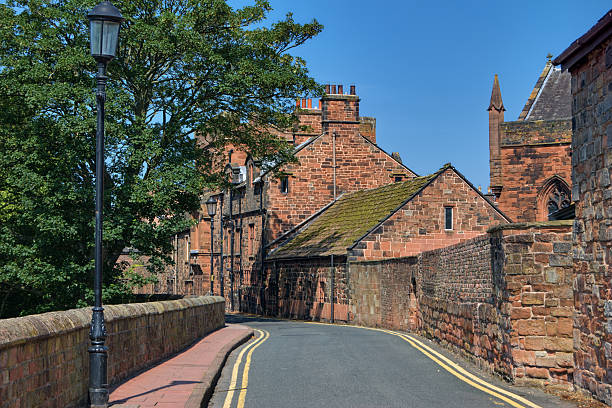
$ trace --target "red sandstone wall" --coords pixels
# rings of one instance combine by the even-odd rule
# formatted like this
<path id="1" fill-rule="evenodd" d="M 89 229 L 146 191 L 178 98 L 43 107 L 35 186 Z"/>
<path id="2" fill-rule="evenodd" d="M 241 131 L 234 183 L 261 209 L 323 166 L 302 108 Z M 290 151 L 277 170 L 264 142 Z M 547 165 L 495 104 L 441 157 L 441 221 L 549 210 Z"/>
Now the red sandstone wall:
<path id="1" fill-rule="evenodd" d="M 557 222 L 544 225 L 528 225 L 512 224 L 500 227 L 504 229 L 448 247 L 426 252 L 416 257 L 350 263 L 351 312 L 355 323 L 371 326 L 416 330 L 473 359 L 482 366 L 519 382 L 536 382 L 566 387 L 572 382 L 573 368 L 572 343 L 572 285 L 573 277 L 570 249 L 571 235 L 568 222 Z"/>
<path id="2" fill-rule="evenodd" d="M 499 208 L 515 222 L 524 222 L 543 221 L 547 220 L 546 204 L 540 196 L 546 186 L 546 182 L 553 176 L 559 176 L 569 187 L 571 178 L 570 144 L 571 140 L 571 120 L 561 121 L 528 121 L 506 122 L 501 125 L 503 136 L 501 143 L 501 168 L 503 188 L 501 194 L 497 200 Z"/>
<path id="3" fill-rule="evenodd" d="M 284 232 L 303 221 L 325 205 L 333 200 L 333 150 L 332 135 L 325 134 L 297 153 L 300 164 L 288 166 L 286 170 L 289 174 L 289 191 L 286 195 L 280 191 L 280 184 L 277 179 L 267 179 L 266 184 L 266 206 L 269 218 L 269 240 L 275 239 Z M 337 195 L 346 192 L 372 188 L 393 182 L 392 173 L 399 173 L 412 178 L 412 173 L 381 150 L 356 133 L 347 134 L 336 137 L 336 165 Z"/>
<path id="4" fill-rule="evenodd" d="M 267 277 L 265 297 L 264 301 L 267 314 L 290 318 L 313 320 L 331 320 L 332 288 L 333 285 L 334 321 L 347 321 L 348 315 L 348 278 L 346 272 L 344 257 L 334 257 L 334 267 L 332 272 L 331 258 L 325 258 L 302 260 L 273 261 L 266 264 L 266 273 Z"/>
<path id="5" fill-rule="evenodd" d="M 594 395 L 608 404 L 612 404 L 612 285 L 610 277 L 612 269 L 612 189 L 610 176 L 612 169 L 612 40 L 609 38 L 591 52 L 581 64 L 572 69 L 573 114 L 575 123 L 575 130 L 572 147 L 573 185 L 572 197 L 576 204 L 576 218 L 574 226 L 574 267 L 576 274 L 574 299 L 576 308 L 574 322 L 574 341 L 576 365 L 575 381 L 578 386 L 588 390 Z"/>
<path id="6" fill-rule="evenodd" d="M 87 349 L 90 343 L 88 335 L 91 318 L 91 310 L 87 308 L 0 320 L 0 378 L 4 379 L 0 384 L 0 407 L 70 407 L 85 406 L 88 394 L 89 360 Z M 207 297 L 148 303 L 105 306 L 105 321 L 108 334 L 106 344 L 109 348 L 108 367 L 108 378 L 110 383 L 116 383 L 134 373 L 183 349 L 204 335 L 225 325 L 223 299 L 216 297 Z"/>
<path id="7" fill-rule="evenodd" d="M 368 260 L 416 255 L 424 251 L 444 247 L 484 234 L 490 226 L 507 222 L 492 206 L 476 192 L 452 169 L 447 169 L 417 196 L 370 234 L 356 247 L 358 259 Z M 453 207 L 453 230 L 445 230 L 444 206 Z"/>

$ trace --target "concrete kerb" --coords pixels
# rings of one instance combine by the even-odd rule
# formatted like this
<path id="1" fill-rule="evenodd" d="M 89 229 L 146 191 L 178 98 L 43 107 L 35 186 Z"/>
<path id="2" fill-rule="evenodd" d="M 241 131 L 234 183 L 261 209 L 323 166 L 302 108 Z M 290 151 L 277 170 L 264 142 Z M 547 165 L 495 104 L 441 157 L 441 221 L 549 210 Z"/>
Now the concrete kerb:
<path id="1" fill-rule="evenodd" d="M 248 341 L 254 334 L 254 329 L 248 328 L 249 330 L 229 343 L 225 344 L 217 354 L 214 359 L 209 370 L 204 375 L 201 380 L 201 383 L 195 386 L 187 402 L 184 406 L 186 408 L 198 408 L 207 406 L 211 398 L 213 393 L 229 355 L 232 351 Z"/>

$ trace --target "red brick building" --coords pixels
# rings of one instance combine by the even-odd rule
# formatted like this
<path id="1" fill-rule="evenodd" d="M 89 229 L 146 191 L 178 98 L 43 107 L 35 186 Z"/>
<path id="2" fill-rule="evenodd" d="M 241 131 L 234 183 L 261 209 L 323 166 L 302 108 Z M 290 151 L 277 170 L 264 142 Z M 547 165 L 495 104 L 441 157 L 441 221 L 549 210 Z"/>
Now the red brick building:
<path id="1" fill-rule="evenodd" d="M 434 174 L 394 183 L 373 189 L 358 191 L 344 195 L 310 220 L 287 234 L 266 257 L 266 274 L 268 291 L 267 313 L 300 318 L 331 319 L 348 321 L 350 293 L 350 262 L 377 260 L 413 256 L 425 251 L 448 246 L 485 234 L 489 226 L 507 223 L 509 219 L 491 203 L 451 165 L 447 164 Z"/>
<path id="2" fill-rule="evenodd" d="M 549 214 L 570 205 L 571 157 L 570 159 L 572 133 L 571 114 L 570 77 L 568 73 L 554 67 L 550 59 L 543 70 L 518 119 L 510 122 L 504 121 L 504 108 L 498 77 L 495 75 L 489 108 L 490 185 L 499 208 L 515 222 L 545 221 Z"/>
<path id="3" fill-rule="evenodd" d="M 359 100 L 353 85 L 346 94 L 342 85 L 327 85 L 325 95 L 314 108 L 311 100 L 298 100 L 296 112 L 299 122 L 294 131 L 279 134 L 295 146 L 295 155 L 300 163 L 283 165 L 284 176 L 279 178 L 271 171 L 262 172 L 263 164 L 237 150 L 229 152 L 226 170 L 235 183 L 234 190 L 212 194 L 219 203 L 214 222 L 214 293 L 219 294 L 221 289 L 220 280 L 221 271 L 219 259 L 223 259 L 225 264 L 223 276 L 226 297 L 233 290 L 234 303 L 245 297 L 247 292 L 261 288 L 266 247 L 283 234 L 315 214 L 342 194 L 414 178 L 416 174 L 403 164 L 398 154 L 388 154 L 376 144 L 376 119 L 369 117 L 360 117 Z M 158 289 L 169 288 L 185 294 L 204 294 L 210 292 L 210 221 L 204 204 L 211 193 L 202 196 L 202 208 L 199 214 L 192 214 L 199 222 L 189 234 L 181 237 L 177 245 L 177 265 L 171 269 L 177 276 L 159 278 L 172 284 L 158 284 Z M 155 288 L 147 287 L 142 290 L 148 292 Z"/>
<path id="4" fill-rule="evenodd" d="M 590 30 L 568 47 L 554 62 L 571 73 L 571 86 L 573 101 L 572 180 L 573 184 L 572 197 L 576 204 L 576 217 L 573 228 L 574 302 L 574 353 L 575 367 L 574 380 L 576 385 L 588 390 L 600 400 L 612 405 L 612 283 L 610 277 L 612 273 L 612 181 L 610 177 L 612 170 L 612 10 L 604 15 Z"/>

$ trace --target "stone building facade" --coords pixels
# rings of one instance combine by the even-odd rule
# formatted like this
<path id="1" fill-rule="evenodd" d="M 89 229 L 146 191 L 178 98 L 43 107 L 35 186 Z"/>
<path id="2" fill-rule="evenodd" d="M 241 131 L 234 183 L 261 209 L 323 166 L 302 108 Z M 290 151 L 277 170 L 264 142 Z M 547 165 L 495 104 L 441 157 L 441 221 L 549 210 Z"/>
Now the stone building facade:
<path id="1" fill-rule="evenodd" d="M 576 276 L 574 282 L 574 328 L 575 384 L 588 390 L 607 404 L 612 404 L 612 186 L 610 176 L 612 169 L 612 10 L 605 15 L 585 34 L 569 46 L 554 62 L 571 72 L 571 85 L 573 101 L 572 180 L 572 198 L 576 203 L 576 218 L 574 223 L 573 240 L 574 269 Z"/>
<path id="2" fill-rule="evenodd" d="M 296 226 L 306 221 L 342 194 L 414 178 L 416 174 L 403 164 L 398 154 L 388 154 L 376 144 L 376 119 L 369 117 L 360 117 L 359 98 L 353 85 L 346 94 L 342 85 L 327 85 L 325 94 L 314 108 L 311 99 L 297 100 L 296 113 L 299 123 L 292 132 L 279 134 L 295 147 L 295 155 L 300 162 L 283 165 L 282 170 L 284 176 L 278 177 L 272 171 L 262 172 L 262 163 L 238 150 L 228 151 L 227 174 L 234 183 L 233 190 L 203 194 L 201 212 L 192 215 L 198 222 L 180 244 L 178 265 L 188 265 L 185 275 L 178 276 L 174 282 L 180 294 L 194 287 L 194 294 L 208 294 L 212 289 L 215 294 L 221 294 L 222 273 L 224 295 L 231 298 L 228 304 L 235 310 L 242 307 L 242 301 L 249 302 L 263 287 L 263 261 L 268 246 Z M 211 237 L 210 220 L 204 203 L 211 195 L 218 201 L 218 207 L 213 224 L 213 275 L 211 280 Z"/>
<path id="3" fill-rule="evenodd" d="M 344 195 L 307 223 L 290 232 L 268 255 L 265 262 L 266 298 L 266 313 L 297 318 L 350 321 L 349 305 L 351 298 L 349 263 L 356 262 L 414 256 L 424 251 L 449 246 L 485 234 L 489 226 L 508 223 L 508 219 L 451 165 L 447 164 L 434 174 Z"/>
<path id="4" fill-rule="evenodd" d="M 570 205 L 571 155 L 571 103 L 569 74 L 555 67 L 549 59 L 517 121 L 504 122 L 505 107 L 502 100 L 499 79 L 495 75 L 489 108 L 490 185 L 498 206 L 515 222 L 547 221 L 549 214 Z"/>

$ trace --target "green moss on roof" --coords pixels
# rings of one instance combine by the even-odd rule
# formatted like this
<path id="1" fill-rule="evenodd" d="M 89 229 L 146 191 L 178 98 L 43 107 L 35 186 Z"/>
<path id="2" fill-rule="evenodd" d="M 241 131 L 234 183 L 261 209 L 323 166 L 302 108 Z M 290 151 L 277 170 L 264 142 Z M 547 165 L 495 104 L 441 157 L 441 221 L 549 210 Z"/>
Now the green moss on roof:
<path id="1" fill-rule="evenodd" d="M 375 189 L 358 191 L 342 197 L 319 216 L 307 225 L 285 244 L 271 254 L 270 258 L 290 258 L 297 257 L 339 255 L 346 254 L 347 248 L 351 246 L 359 239 L 393 213 L 407 200 L 417 193 L 434 178 L 451 165 L 448 164 L 432 175 L 414 178 L 408 181 L 389 184 Z"/>

